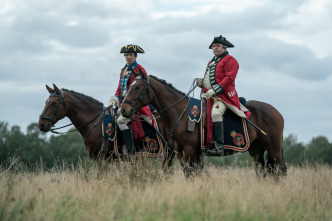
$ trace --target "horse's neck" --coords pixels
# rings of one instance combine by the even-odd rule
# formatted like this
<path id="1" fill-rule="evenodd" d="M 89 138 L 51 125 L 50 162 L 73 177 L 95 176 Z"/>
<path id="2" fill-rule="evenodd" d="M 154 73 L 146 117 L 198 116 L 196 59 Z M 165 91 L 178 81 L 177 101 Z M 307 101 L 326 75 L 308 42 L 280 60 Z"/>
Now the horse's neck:
<path id="1" fill-rule="evenodd" d="M 102 106 L 90 101 L 86 99 L 80 98 L 72 94 L 70 94 L 64 97 L 67 97 L 66 102 L 68 106 L 68 112 L 67 116 L 76 128 L 81 127 L 81 126 L 86 124 L 93 119 L 96 115 L 102 111 Z M 81 129 L 84 131 L 88 129 L 90 125 L 87 126 Z"/>
<path id="2" fill-rule="evenodd" d="M 159 114 L 164 118 L 167 125 L 173 125 L 177 118 L 182 113 L 185 108 L 186 104 L 187 106 L 188 99 L 186 98 L 181 101 L 173 107 L 169 108 L 171 109 L 166 109 L 168 108 L 180 100 L 184 96 L 173 89 L 155 80 L 153 80 L 154 83 L 150 85 L 153 89 L 155 95 L 152 101 L 151 100 L 152 105 L 156 108 L 158 112 L 162 112 Z"/>

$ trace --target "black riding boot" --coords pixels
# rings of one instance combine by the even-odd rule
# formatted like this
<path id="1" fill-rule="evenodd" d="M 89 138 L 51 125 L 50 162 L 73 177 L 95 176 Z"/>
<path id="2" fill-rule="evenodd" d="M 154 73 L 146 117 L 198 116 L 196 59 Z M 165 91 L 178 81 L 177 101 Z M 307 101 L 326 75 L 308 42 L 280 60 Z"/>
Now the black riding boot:
<path id="1" fill-rule="evenodd" d="M 221 122 L 213 122 L 213 129 L 214 133 L 215 145 L 212 149 L 207 150 L 206 155 L 209 156 L 223 156 L 224 154 L 224 149 L 223 151 L 224 145 L 224 132 L 223 121 L 219 121 Z"/>
<path id="2" fill-rule="evenodd" d="M 123 140 L 127 147 L 128 153 L 131 153 L 133 156 L 135 153 L 135 145 L 133 137 L 132 129 L 127 129 L 122 131 Z"/>

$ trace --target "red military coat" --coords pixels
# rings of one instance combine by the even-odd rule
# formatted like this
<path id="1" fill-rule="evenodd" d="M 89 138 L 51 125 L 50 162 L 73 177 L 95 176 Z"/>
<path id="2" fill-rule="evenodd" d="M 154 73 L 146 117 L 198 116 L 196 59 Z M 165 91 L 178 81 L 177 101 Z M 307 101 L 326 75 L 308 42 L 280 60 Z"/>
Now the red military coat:
<path id="1" fill-rule="evenodd" d="M 133 131 L 134 139 L 135 143 L 141 142 L 142 140 L 145 136 L 141 123 L 140 118 L 134 117 L 133 119 L 137 119 L 137 121 L 132 120 L 134 121 L 131 122 L 131 127 Z M 121 71 L 119 83 L 115 95 L 116 96 L 119 98 L 120 102 L 123 102 L 120 100 L 121 96 L 121 79 L 124 73 L 125 68 L 124 67 Z M 139 112 L 140 115 L 148 116 L 152 116 L 152 114 L 148 105 L 146 106 L 144 106 Z M 131 74 L 127 82 L 126 89 L 129 90 L 129 87 L 135 79 L 135 75 Z M 145 69 L 140 65 L 138 63 L 134 70 L 136 72 L 140 71 L 139 70 L 138 68 L 140 68 L 147 76 Z"/>
<path id="2" fill-rule="evenodd" d="M 235 107 L 239 110 L 241 110 L 240 106 L 239 97 L 235 87 L 235 80 L 239 69 L 239 65 L 236 59 L 232 56 L 227 54 L 217 63 L 214 76 L 215 82 L 221 86 L 224 91 L 219 94 L 219 98 L 228 106 L 230 105 Z M 207 99 L 207 126 L 208 130 L 207 137 L 207 143 L 208 145 L 212 142 L 213 126 L 211 115 L 212 107 L 214 102 L 212 97 L 211 99 Z M 246 111 L 245 114 L 248 119 L 251 113 L 248 111 Z M 203 87 L 202 90 L 203 93 L 207 92 L 209 89 Z M 207 64 L 209 65 L 212 61 Z"/>
<path id="3" fill-rule="evenodd" d="M 240 111 L 240 107 L 239 98 L 237 92 L 235 88 L 235 79 L 237 75 L 239 67 L 239 65 L 235 58 L 230 55 L 227 55 L 221 59 L 216 66 L 215 73 L 215 79 L 216 83 L 220 85 L 223 89 L 224 90 L 219 96 L 224 102 L 231 105 L 237 107 Z M 205 92 L 209 89 L 203 88 L 203 92 Z M 208 66 L 211 62 L 211 60 L 208 64 Z"/>

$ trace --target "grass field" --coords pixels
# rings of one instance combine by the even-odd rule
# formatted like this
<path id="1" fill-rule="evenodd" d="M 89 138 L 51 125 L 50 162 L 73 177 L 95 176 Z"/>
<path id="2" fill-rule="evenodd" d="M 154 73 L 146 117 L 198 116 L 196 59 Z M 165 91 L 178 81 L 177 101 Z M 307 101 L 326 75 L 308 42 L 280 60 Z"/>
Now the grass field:
<path id="1" fill-rule="evenodd" d="M 50 171 L 44 171 L 42 167 L 38 167 L 34 172 L 28 172 L 18 162 L 11 168 L 0 168 L 0 220 L 4 221 L 9 220 L 279 220 L 332 220 L 332 169 L 326 166 L 318 165 L 308 165 L 301 167 L 289 167 L 288 176 L 281 179 L 277 184 L 272 177 L 258 180 L 252 167 L 222 167 L 206 166 L 206 171 L 192 179 L 185 178 L 180 167 L 176 165 L 171 172 L 165 173 L 161 168 L 160 163 L 150 160 L 138 160 L 134 163 L 120 163 L 99 167 L 89 162 L 84 162 L 75 168 L 68 165 L 60 165 Z"/>

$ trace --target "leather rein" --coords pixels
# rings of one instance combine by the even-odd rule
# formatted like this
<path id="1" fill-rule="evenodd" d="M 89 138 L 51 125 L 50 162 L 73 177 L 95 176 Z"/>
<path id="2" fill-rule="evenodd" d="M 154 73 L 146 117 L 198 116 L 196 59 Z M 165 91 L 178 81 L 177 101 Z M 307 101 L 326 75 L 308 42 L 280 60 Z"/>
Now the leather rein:
<path id="1" fill-rule="evenodd" d="M 140 101 L 144 93 L 146 92 L 151 103 L 151 98 L 149 88 L 150 78 L 147 74 L 147 79 L 145 80 L 142 76 L 138 76 L 134 79 L 136 80 L 140 80 L 144 82 L 145 84 L 144 88 L 143 89 L 139 95 L 135 100 L 134 102 L 131 102 L 126 99 L 123 100 L 123 102 L 128 104 L 132 106 L 134 110 L 135 114 L 137 111 L 136 104 Z M 177 120 L 175 124 L 170 132 L 169 132 L 166 127 L 166 132 L 173 137 L 174 134 L 173 133 L 180 120 L 184 114 L 186 110 L 189 106 L 190 100 L 189 94 L 198 86 L 196 84 L 188 93 L 173 104 L 166 108 L 160 111 L 158 111 L 159 114 L 164 112 L 172 108 L 182 101 L 183 100 L 188 97 L 189 98 L 188 103 Z M 196 80 L 194 80 L 193 85 L 195 81 Z"/>

